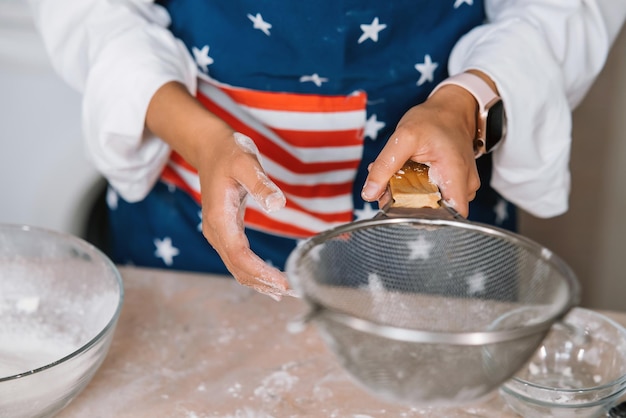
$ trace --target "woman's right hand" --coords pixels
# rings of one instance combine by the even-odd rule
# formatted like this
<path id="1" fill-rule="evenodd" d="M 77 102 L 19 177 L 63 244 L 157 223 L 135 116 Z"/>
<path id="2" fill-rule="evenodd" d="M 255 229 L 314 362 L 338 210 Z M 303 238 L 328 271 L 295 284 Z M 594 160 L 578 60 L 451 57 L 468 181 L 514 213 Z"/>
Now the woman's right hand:
<path id="1" fill-rule="evenodd" d="M 257 147 L 250 138 L 234 131 L 225 123 L 207 110 L 179 83 L 173 82 L 163 85 L 152 98 L 147 112 L 146 123 L 149 129 L 164 140 L 198 171 L 202 199 L 202 231 L 208 241 L 218 253 L 228 269 L 238 282 L 279 300 L 283 294 L 291 294 L 287 280 L 283 273 L 266 263 L 252 252 L 245 234 L 243 218 L 246 198 L 248 194 L 265 210 L 269 212 L 281 209 L 285 204 L 285 198 L 282 192 L 268 177 L 259 163 Z"/>
<path id="2" fill-rule="evenodd" d="M 243 218 L 246 198 L 248 194 L 267 212 L 279 210 L 285 206 L 285 197 L 279 188 L 267 177 L 258 160 L 258 152 L 252 140 L 244 134 L 233 132 L 220 139 L 221 144 L 215 149 L 207 150 L 206 155 L 198 164 L 202 198 L 202 230 L 204 235 L 219 254 L 228 269 L 238 282 L 277 299 L 289 293 L 287 280 L 279 270 L 268 265 L 251 251 L 244 229 Z"/>

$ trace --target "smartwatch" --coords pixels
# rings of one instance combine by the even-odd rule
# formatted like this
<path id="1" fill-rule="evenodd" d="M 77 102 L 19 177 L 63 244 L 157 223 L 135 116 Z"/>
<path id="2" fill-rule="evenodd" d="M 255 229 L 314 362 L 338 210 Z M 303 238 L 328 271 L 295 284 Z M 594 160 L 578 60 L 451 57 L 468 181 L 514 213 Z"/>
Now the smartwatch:
<path id="1" fill-rule="evenodd" d="M 475 158 L 492 151 L 506 134 L 506 116 L 502 100 L 481 77 L 465 72 L 450 77 L 444 80 L 436 86 L 430 94 L 429 97 L 433 95 L 438 89 L 446 85 L 456 85 L 462 87 L 473 95 L 478 104 L 478 109 L 476 125 L 477 129 L 474 141 L 474 148 Z"/>

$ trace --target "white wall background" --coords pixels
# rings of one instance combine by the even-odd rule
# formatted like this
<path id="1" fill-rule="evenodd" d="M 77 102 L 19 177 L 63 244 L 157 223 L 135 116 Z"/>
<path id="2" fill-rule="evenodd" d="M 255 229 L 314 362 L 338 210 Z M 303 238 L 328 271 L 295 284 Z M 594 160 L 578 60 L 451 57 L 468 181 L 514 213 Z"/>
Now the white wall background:
<path id="1" fill-rule="evenodd" d="M 87 212 L 99 184 L 99 177 L 85 156 L 80 125 L 80 96 L 66 85 L 52 70 L 40 39 L 33 26 L 29 10 L 24 0 L 0 0 L 0 222 L 26 224 L 45 227 L 81 235 L 86 220 Z"/>
<path id="2" fill-rule="evenodd" d="M 581 105 L 574 112 L 573 140 L 571 165 L 572 177 L 572 190 L 569 211 L 565 215 L 547 220 L 540 220 L 524 214 L 521 221 L 520 232 L 541 243 L 563 258 L 573 269 L 580 279 L 583 290 L 582 304 L 590 308 L 626 310 L 626 28 L 621 34 L 613 48 L 603 71 Z"/>

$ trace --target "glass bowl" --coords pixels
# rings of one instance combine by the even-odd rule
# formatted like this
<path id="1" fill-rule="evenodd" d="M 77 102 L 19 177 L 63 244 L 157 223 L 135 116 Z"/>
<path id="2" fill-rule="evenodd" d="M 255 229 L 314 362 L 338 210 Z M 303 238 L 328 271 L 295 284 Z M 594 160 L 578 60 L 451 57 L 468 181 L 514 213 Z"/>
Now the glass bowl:
<path id="1" fill-rule="evenodd" d="M 77 237 L 33 227 L 12 225 L 0 225 L 0 335 L 0 417 L 20 418 L 49 417 L 55 415 L 75 398 L 89 382 L 106 356 L 121 309 L 123 298 L 123 284 L 119 272 L 111 261 L 97 249 Z"/>
<path id="2" fill-rule="evenodd" d="M 626 329 L 602 314 L 582 308 L 573 308 L 561 323 L 555 325 L 532 358 L 515 376 L 500 388 L 500 394 L 512 409 L 525 418 L 566 417 L 604 417 L 607 413 L 626 393 Z"/>

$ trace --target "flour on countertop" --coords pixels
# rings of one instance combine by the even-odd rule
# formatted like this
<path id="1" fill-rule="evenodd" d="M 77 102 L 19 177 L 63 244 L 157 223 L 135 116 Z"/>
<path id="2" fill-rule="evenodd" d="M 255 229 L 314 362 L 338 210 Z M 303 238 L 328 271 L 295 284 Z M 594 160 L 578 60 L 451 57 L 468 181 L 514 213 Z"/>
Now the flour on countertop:
<path id="1" fill-rule="evenodd" d="M 234 414 L 227 415 L 220 418 L 273 418 L 275 417 L 264 412 L 254 410 L 245 406 L 244 408 L 236 410 Z"/>
<path id="2" fill-rule="evenodd" d="M 281 395 L 290 391 L 294 385 L 299 380 L 297 376 L 292 375 L 286 371 L 281 370 L 271 374 L 263 380 L 261 386 L 255 389 L 254 394 L 256 397 L 261 398 L 264 402 L 268 402 L 280 397 Z"/>
<path id="3" fill-rule="evenodd" d="M 218 343 L 223 344 L 229 344 L 236 336 L 237 335 L 235 329 L 231 328 L 226 328 L 224 327 L 219 329 L 220 334 L 217 339 Z"/>
<path id="4" fill-rule="evenodd" d="M 235 383 L 234 385 L 229 388 L 228 389 L 228 393 L 231 394 L 232 397 L 237 398 L 241 398 L 242 396 L 241 392 L 242 390 L 242 385 L 239 383 Z"/>

